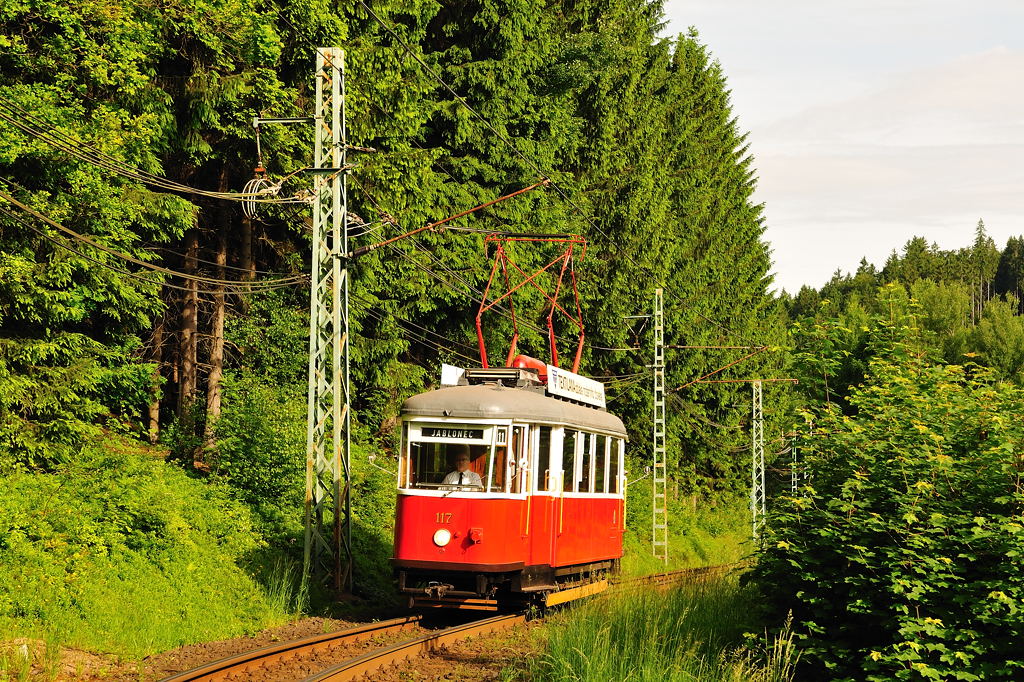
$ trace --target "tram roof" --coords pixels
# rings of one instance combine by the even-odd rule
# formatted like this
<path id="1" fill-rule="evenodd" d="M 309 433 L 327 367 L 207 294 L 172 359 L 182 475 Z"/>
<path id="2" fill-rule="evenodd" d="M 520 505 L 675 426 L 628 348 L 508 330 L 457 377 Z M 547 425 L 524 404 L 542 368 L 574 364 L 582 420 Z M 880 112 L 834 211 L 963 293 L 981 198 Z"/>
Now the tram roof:
<path id="1" fill-rule="evenodd" d="M 627 433 L 623 423 L 618 417 L 605 411 L 549 397 L 541 393 L 525 389 L 504 387 L 499 384 L 475 385 L 447 387 L 412 396 L 403 403 L 402 412 L 403 416 L 421 416 L 446 418 L 501 419 L 513 418 L 521 421 L 564 425 L 613 433 L 625 437 Z"/>

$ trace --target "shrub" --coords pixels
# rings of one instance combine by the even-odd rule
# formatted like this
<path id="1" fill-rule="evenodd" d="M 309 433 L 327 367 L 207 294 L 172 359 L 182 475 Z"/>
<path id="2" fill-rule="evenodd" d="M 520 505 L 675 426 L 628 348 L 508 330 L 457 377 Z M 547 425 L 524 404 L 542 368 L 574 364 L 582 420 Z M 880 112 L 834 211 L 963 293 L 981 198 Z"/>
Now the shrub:
<path id="1" fill-rule="evenodd" d="M 231 499 L 224 487 L 192 480 L 178 468 L 140 452 L 117 452 L 124 444 L 108 443 L 108 450 L 87 449 L 77 461 L 52 474 L 19 472 L 7 476 L 0 492 L 0 631 L 12 634 L 49 635 L 76 646 L 134 656 L 139 656 L 187 643 L 241 634 L 284 618 L 286 614 L 270 604 L 260 586 L 238 566 L 262 545 L 247 508 Z"/>
<path id="2" fill-rule="evenodd" d="M 809 679 L 876 680 L 930 679 L 939 680 L 1017 679 L 1024 677 L 1024 655 L 1019 645 L 1024 632 L 1024 577 L 1015 566 L 1024 552 L 1022 457 L 1024 392 L 992 381 L 990 376 L 974 367 L 929 365 L 890 328 L 876 330 L 877 351 L 865 385 L 851 391 L 852 416 L 844 416 L 834 407 L 806 417 L 813 425 L 798 442 L 812 477 L 798 496 L 784 499 L 772 510 L 756 575 L 777 618 L 791 610 Z"/>
<path id="3" fill-rule="evenodd" d="M 752 589 L 739 589 L 735 575 L 717 581 L 678 587 L 667 592 L 660 590 L 628 591 L 594 599 L 577 608 L 557 614 L 549 620 L 546 653 L 530 665 L 531 679 L 579 681 L 584 680 L 632 680 L 636 682 L 674 680 L 689 682 L 783 682 L 792 679 L 792 666 L 797 658 L 789 639 L 782 635 L 770 642 L 759 642 L 757 636 L 744 637 L 748 628 L 754 627 L 758 596 Z"/>

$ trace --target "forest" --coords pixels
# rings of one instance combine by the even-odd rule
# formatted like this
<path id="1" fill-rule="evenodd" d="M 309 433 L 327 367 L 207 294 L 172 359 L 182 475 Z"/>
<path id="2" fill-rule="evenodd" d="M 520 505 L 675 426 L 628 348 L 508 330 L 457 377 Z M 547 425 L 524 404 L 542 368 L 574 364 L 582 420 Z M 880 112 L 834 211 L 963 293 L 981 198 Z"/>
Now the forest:
<path id="1" fill-rule="evenodd" d="M 1024 587 L 1004 565 L 1017 556 L 1024 335 L 1024 236 L 997 247 L 979 220 L 971 246 L 949 252 L 916 237 L 886 261 L 793 293 L 775 291 L 763 207 L 755 202 L 756 162 L 730 106 L 727 76 L 696 30 L 664 38 L 660 0 L 425 1 L 203 0 L 164 4 L 143 0 L 25 1 L 0 6 L 0 478 L 0 631 L 50 637 L 85 648 L 137 657 L 192 641 L 229 636 L 285 619 L 311 602 L 296 580 L 302 547 L 309 314 L 311 126 L 253 126 L 254 117 L 309 117 L 313 108 L 313 66 L 317 46 L 340 46 L 346 53 L 347 126 L 353 153 L 348 202 L 355 247 L 373 245 L 545 180 L 551 184 L 454 221 L 450 230 L 422 232 L 352 260 L 353 491 L 357 597 L 387 601 L 398 411 L 404 398 L 438 385 L 441 364 L 478 364 L 474 319 L 490 271 L 487 232 L 583 235 L 589 250 L 577 267 L 587 337 L 581 373 L 605 382 L 611 409 L 628 424 L 630 477 L 640 479 L 651 460 L 651 324 L 655 288 L 665 288 L 671 529 L 681 543 L 697 512 L 740 506 L 750 481 L 749 386 L 698 379 L 798 379 L 765 384 L 767 448 L 774 472 L 768 529 L 752 579 L 775 597 L 764 622 L 791 618 L 809 678 L 1010 679 L 1023 663 L 1010 659 Z M 541 296 L 517 299 L 523 353 L 546 358 Z M 650 553 L 650 498 L 631 496 L 629 551 Z M 901 533 L 946 545 L 916 547 L 922 565 L 877 550 Z M 275 185 L 279 200 L 245 212 L 239 195 L 254 177 Z M 512 330 L 508 315 L 494 315 L 486 330 L 489 347 L 505 349 Z M 800 453 L 804 485 L 797 494 L 787 488 L 790 447 Z M 553 256 L 542 247 L 520 245 L 515 258 L 535 268 Z M 844 584 L 849 603 L 827 603 L 825 575 Z M 946 584 L 914 587 L 936 565 L 948 567 Z M 896 509 L 908 530 L 850 520 L 890 518 Z M 853 632 L 873 617 L 879 624 L 868 641 Z"/>

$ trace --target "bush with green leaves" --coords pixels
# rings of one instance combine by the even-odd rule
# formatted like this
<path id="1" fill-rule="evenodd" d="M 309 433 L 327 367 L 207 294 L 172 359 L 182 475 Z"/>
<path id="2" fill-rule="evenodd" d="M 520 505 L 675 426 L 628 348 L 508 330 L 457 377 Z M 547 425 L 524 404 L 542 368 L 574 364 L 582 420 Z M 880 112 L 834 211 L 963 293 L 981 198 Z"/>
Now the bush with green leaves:
<path id="1" fill-rule="evenodd" d="M 109 439 L 101 448 L 91 447 L 56 473 L 8 473 L 0 490 L 0 632 L 11 635 L 56 637 L 61 643 L 136 657 L 188 643 L 237 635 L 286 619 L 294 605 L 265 590 L 242 568 L 263 545 L 247 507 L 232 500 L 226 487 L 191 479 L 185 472 L 124 441 Z"/>
<path id="2" fill-rule="evenodd" d="M 272 545 L 259 561 L 266 566 L 274 564 L 280 556 L 301 562 L 304 504 L 306 445 L 305 398 L 296 386 L 273 386 L 258 379 L 233 376 L 225 383 L 225 410 L 216 425 L 216 441 L 211 459 L 211 477 L 227 484 L 233 496 L 247 503 L 255 513 L 263 535 Z M 351 455 L 353 544 L 356 557 L 357 593 L 380 602 L 395 598 L 388 560 L 392 554 L 393 519 L 396 490 L 394 472 L 397 468 L 395 461 L 385 457 L 379 466 L 375 461 L 376 448 L 354 441 Z"/>
<path id="3" fill-rule="evenodd" d="M 1021 478 L 1024 467 L 1024 391 L 995 381 L 988 371 L 974 366 L 936 365 L 927 361 L 911 316 L 897 313 L 890 320 L 875 320 L 870 331 L 871 358 L 865 382 L 848 395 L 853 414 L 844 415 L 835 404 L 806 414 L 807 426 L 797 444 L 810 473 L 810 482 L 795 496 L 781 499 L 772 511 L 755 575 L 777 620 L 791 610 L 807 679 L 866 680 L 980 680 L 1024 678 L 1024 577 L 1018 565 L 1024 549 L 1024 489 Z"/>
<path id="4" fill-rule="evenodd" d="M 632 682 L 790 682 L 798 655 L 784 627 L 779 636 L 759 637 L 748 632 L 761 629 L 756 619 L 758 595 L 754 589 L 739 587 L 737 576 L 729 575 L 714 580 L 662 590 L 632 590 L 628 588 L 606 594 L 550 616 L 544 629 L 533 631 L 544 638 L 544 653 L 527 663 L 528 679 L 573 682 L 584 680 L 628 680 Z"/>

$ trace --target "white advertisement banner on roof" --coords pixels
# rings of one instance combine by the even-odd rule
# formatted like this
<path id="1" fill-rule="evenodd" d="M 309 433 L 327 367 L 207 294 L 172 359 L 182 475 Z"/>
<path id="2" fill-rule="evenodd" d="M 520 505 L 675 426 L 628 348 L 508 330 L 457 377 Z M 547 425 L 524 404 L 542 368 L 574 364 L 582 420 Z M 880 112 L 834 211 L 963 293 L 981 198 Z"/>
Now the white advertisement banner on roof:
<path id="1" fill-rule="evenodd" d="M 449 387 L 458 385 L 465 373 L 465 369 L 455 366 L 443 363 L 441 369 L 441 376 L 440 385 Z"/>
<path id="2" fill-rule="evenodd" d="M 600 382 L 551 365 L 547 365 L 547 378 L 548 384 L 547 389 L 550 394 L 575 400 L 599 407 L 606 407 L 604 385 Z"/>

